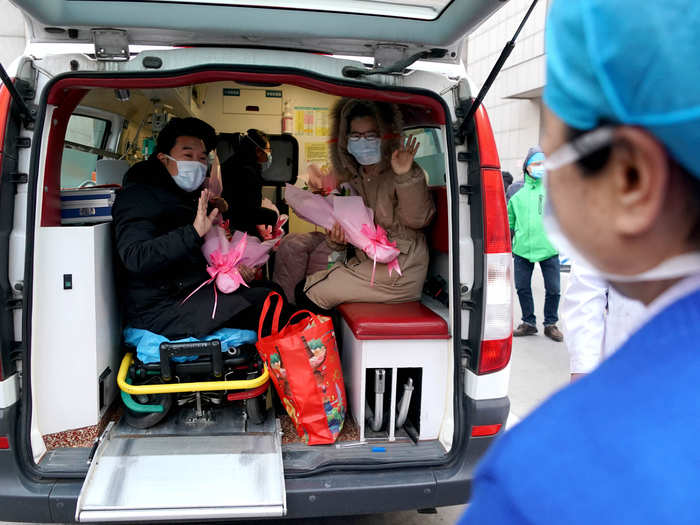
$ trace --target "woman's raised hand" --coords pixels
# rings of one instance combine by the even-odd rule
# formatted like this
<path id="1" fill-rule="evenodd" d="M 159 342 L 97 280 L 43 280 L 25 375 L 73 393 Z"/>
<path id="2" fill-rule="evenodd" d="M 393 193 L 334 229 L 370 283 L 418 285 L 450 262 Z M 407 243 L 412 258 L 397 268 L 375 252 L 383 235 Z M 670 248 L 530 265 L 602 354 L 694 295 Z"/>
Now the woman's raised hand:
<path id="1" fill-rule="evenodd" d="M 200 195 L 198 203 L 197 212 L 193 225 L 199 236 L 204 237 L 210 230 L 219 212 L 219 208 L 214 208 L 211 213 L 207 214 L 207 211 L 210 195 L 209 189 L 204 189 Z"/>
<path id="2" fill-rule="evenodd" d="M 420 144 L 416 139 L 415 136 L 408 136 L 402 142 L 401 147 L 394 151 L 391 158 L 391 165 L 395 174 L 400 175 L 407 173 L 412 167 L 414 158 Z"/>

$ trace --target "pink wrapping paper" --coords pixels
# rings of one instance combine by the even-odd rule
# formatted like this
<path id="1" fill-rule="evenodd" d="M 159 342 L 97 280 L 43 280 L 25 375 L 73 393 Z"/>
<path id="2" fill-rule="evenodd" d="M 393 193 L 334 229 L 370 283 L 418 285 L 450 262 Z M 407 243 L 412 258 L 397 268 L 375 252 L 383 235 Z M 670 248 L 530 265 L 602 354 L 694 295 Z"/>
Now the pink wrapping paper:
<path id="1" fill-rule="evenodd" d="M 347 241 L 364 251 L 374 262 L 374 266 L 371 281 L 373 285 L 375 271 L 377 262 L 388 264 L 389 276 L 394 270 L 401 276 L 401 271 L 398 262 L 399 251 L 395 242 L 389 241 L 386 232 L 381 226 L 375 225 L 373 211 L 365 205 L 361 196 L 338 196 L 334 195 L 324 196 L 305 191 L 287 184 L 285 198 L 287 202 L 302 219 L 330 230 L 336 222 L 342 227 Z"/>
<path id="2" fill-rule="evenodd" d="M 212 313 L 212 320 L 215 316 L 218 303 L 217 289 L 224 293 L 232 293 L 242 285 L 248 287 L 239 270 L 239 266 L 243 265 L 253 268 L 263 265 L 269 258 L 269 252 L 277 247 L 284 234 L 282 227 L 287 220 L 287 215 L 281 215 L 273 230 L 272 238 L 263 242 L 256 237 L 249 237 L 247 233 L 235 231 L 229 241 L 227 234 L 227 222 L 215 224 L 206 235 L 202 248 L 202 252 L 208 263 L 207 271 L 210 277 L 185 298 L 181 303 L 185 302 L 203 287 L 214 282 L 214 305 Z"/>
<path id="3" fill-rule="evenodd" d="M 336 221 L 333 215 L 332 196 L 327 197 L 297 188 L 297 187 L 286 183 L 285 190 L 285 200 L 293 209 L 300 218 L 329 230 L 332 228 Z"/>
<path id="4" fill-rule="evenodd" d="M 205 281 L 186 297 L 181 304 L 183 304 L 202 288 L 214 281 L 214 304 L 211 319 L 215 318 L 218 302 L 217 288 L 224 293 L 230 293 L 236 290 L 241 285 L 248 286 L 238 270 L 239 264 L 247 245 L 247 234 L 236 243 L 232 247 L 227 238 L 225 229 L 220 225 L 214 225 L 206 235 L 202 250 L 209 264 L 207 268 L 210 278 Z"/>
<path id="5" fill-rule="evenodd" d="M 244 249 L 237 263 L 253 268 L 258 267 L 266 263 L 269 258 L 270 251 L 277 247 L 285 233 L 282 228 L 288 219 L 287 215 L 281 215 L 273 229 L 271 238 L 263 241 L 256 237 L 248 236 L 244 232 L 236 231 L 232 233 L 231 240 L 228 240 L 226 233 L 228 224 L 215 224 L 205 237 L 205 241 L 202 247 L 202 252 L 211 266 L 211 256 L 217 250 L 225 254 L 245 240 Z M 230 293 L 220 289 L 223 293 Z"/>

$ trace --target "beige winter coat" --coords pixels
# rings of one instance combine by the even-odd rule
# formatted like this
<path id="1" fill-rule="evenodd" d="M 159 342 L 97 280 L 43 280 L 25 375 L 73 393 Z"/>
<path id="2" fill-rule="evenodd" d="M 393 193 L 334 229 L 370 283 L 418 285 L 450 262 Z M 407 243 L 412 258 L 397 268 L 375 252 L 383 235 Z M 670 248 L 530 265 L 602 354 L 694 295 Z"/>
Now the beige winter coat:
<path id="1" fill-rule="evenodd" d="M 359 249 L 355 250 L 356 255 L 344 263 L 338 263 L 329 269 L 314 273 L 306 279 L 304 290 L 312 301 L 323 308 L 329 309 L 346 302 L 371 302 L 394 303 L 416 300 L 420 298 L 429 263 L 429 252 L 426 239 L 422 229 L 429 225 L 435 213 L 435 208 L 427 186 L 425 173 L 419 165 L 414 162 L 412 169 L 405 174 L 397 175 L 392 170 L 390 161 L 391 153 L 401 145 L 402 120 L 397 105 L 369 102 L 375 112 L 382 137 L 382 159 L 378 176 L 370 178 L 362 174 L 359 165 L 347 149 L 347 116 L 352 108 L 359 101 L 343 99 L 335 106 L 333 113 L 335 134 L 331 149 L 333 167 L 340 178 L 348 182 L 363 199 L 366 205 L 374 210 L 375 222 L 386 230 L 390 241 L 395 241 L 401 253 L 398 258 L 402 276 L 393 273 L 390 278 L 386 264 L 377 263 L 374 284 L 370 285 L 373 261 Z"/>

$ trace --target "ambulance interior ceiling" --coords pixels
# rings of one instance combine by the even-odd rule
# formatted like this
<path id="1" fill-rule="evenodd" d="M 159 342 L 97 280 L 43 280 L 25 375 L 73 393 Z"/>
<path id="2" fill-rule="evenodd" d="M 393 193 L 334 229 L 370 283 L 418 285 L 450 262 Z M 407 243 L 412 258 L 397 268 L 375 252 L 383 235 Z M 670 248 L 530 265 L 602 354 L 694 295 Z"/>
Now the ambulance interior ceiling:
<path id="1" fill-rule="evenodd" d="M 214 126 L 217 132 L 234 132 L 257 128 L 271 134 L 281 134 L 281 117 L 285 109 L 292 111 L 295 119 L 294 135 L 322 137 L 330 135 L 330 111 L 340 96 L 332 95 L 291 85 L 252 85 L 229 81 L 222 81 L 172 88 L 122 90 L 119 96 L 114 89 L 92 88 L 79 103 L 81 107 L 96 108 L 122 116 L 128 121 L 129 127 L 138 126 L 143 119 L 145 128 L 150 128 L 150 116 L 155 110 L 164 111 L 170 116 L 194 116 L 202 119 Z M 400 107 L 406 128 L 429 126 L 437 126 L 436 115 L 427 108 L 415 105 L 402 104 Z M 304 127 L 299 116 L 306 115 L 307 119 Z M 313 132 L 308 128 L 313 125 Z"/>

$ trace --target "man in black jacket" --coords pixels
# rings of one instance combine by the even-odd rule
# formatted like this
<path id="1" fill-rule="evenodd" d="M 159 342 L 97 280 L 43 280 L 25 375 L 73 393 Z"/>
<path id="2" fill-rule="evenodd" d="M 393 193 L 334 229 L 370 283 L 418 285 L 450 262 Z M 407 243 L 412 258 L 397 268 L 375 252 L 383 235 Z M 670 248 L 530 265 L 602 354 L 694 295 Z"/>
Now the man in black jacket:
<path id="1" fill-rule="evenodd" d="M 172 339 L 190 336 L 203 337 L 222 327 L 255 329 L 261 308 L 269 290 L 263 287 L 251 288 L 242 287 L 230 294 L 219 293 L 216 313 L 213 319 L 214 299 L 213 283 L 197 292 L 183 303 L 189 294 L 209 278 L 206 261 L 201 251 L 203 239 L 219 212 L 216 208 L 208 212 L 209 191 L 201 188 L 208 168 L 208 152 L 214 147 L 215 133 L 211 126 L 196 118 L 173 118 L 159 134 L 155 151 L 148 159 L 133 166 L 124 176 L 124 188 L 117 196 L 113 209 L 116 244 L 122 271 L 122 298 L 125 320 L 130 327 L 146 329 Z M 248 281 L 251 277 L 246 268 L 241 275 Z"/>

